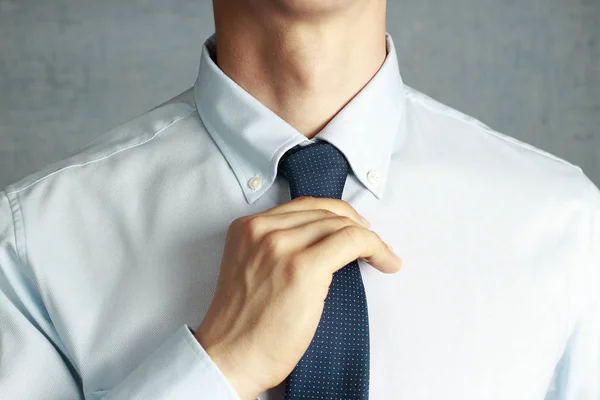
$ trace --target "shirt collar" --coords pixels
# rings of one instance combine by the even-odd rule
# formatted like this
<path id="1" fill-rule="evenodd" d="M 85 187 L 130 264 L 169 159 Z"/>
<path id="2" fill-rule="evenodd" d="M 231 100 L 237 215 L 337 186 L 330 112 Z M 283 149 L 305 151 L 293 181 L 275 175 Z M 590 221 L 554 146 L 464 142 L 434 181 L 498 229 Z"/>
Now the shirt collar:
<path id="1" fill-rule="evenodd" d="M 198 76 L 194 88 L 196 106 L 203 123 L 229 164 L 238 181 L 248 203 L 254 203 L 275 181 L 279 159 L 288 150 L 298 144 L 311 142 L 307 138 L 248 93 L 224 73 L 213 60 L 216 49 L 216 34 L 212 34 L 205 42 L 202 51 Z M 358 180 L 379 199 L 383 194 L 394 144 L 404 133 L 400 123 L 405 111 L 404 86 L 400 75 L 396 51 L 390 34 L 386 33 L 387 56 L 381 68 L 369 82 L 312 140 L 325 140 L 336 146 L 345 156 Z"/>

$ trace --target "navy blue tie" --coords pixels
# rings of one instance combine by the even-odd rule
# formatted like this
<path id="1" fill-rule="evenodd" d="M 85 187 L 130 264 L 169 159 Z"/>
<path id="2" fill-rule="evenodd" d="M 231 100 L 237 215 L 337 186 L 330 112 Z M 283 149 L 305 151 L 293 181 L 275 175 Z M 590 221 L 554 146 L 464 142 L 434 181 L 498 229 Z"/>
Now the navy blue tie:
<path id="1" fill-rule="evenodd" d="M 368 400 L 369 384 L 369 331 L 367 306 L 364 288 L 358 264 L 356 259 L 335 273 L 325 301 L 324 310 L 314 337 L 309 347 L 286 381 L 285 400 Z M 345 156 L 333 145 L 324 141 L 318 141 L 305 146 L 296 146 L 285 153 L 279 163 L 279 173 L 286 178 L 289 183 L 291 199 L 302 196 L 324 197 L 341 199 L 346 179 L 350 169 Z"/>

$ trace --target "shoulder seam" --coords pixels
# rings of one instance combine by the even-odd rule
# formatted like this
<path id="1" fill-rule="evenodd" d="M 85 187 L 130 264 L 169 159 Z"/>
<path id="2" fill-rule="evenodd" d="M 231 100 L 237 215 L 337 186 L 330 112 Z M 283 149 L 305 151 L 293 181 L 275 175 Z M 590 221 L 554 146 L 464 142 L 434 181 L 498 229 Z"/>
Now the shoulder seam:
<path id="1" fill-rule="evenodd" d="M 25 240 L 21 241 L 21 237 L 25 235 L 22 215 L 17 193 L 15 192 L 9 193 L 3 192 L 8 202 L 11 213 L 13 232 L 17 255 L 22 264 L 26 265 L 28 261 Z"/>
<path id="2" fill-rule="evenodd" d="M 499 132 L 473 117 L 469 117 L 478 122 L 478 123 L 475 122 L 466 118 L 462 118 L 454 113 L 431 107 L 424 100 L 425 97 L 437 102 L 436 100 L 421 92 L 416 93 L 412 91 L 406 94 L 408 97 L 412 97 L 429 110 L 455 119 L 467 123 L 472 126 L 483 129 L 487 133 L 525 149 L 532 151 L 543 156 L 565 164 L 574 168 L 580 171 L 583 171 L 581 167 L 570 162 L 527 143 L 521 141 L 508 135 Z M 444 107 L 452 109 L 448 106 L 441 103 Z M 459 110 L 454 110 L 458 113 L 462 113 Z"/>
<path id="3" fill-rule="evenodd" d="M 100 161 L 107 159 L 116 154 L 142 145 L 149 142 L 162 132 L 174 124 L 179 121 L 187 118 L 198 110 L 193 110 L 188 114 L 174 120 L 170 123 L 157 131 L 148 138 L 140 142 L 134 144 L 127 147 L 121 148 L 105 156 L 95 159 L 90 160 L 83 163 L 77 164 L 71 164 L 50 173 L 23 187 L 17 190 L 11 192 L 5 194 L 8 196 L 17 193 L 26 189 L 45 179 L 66 169 L 83 166 Z"/>

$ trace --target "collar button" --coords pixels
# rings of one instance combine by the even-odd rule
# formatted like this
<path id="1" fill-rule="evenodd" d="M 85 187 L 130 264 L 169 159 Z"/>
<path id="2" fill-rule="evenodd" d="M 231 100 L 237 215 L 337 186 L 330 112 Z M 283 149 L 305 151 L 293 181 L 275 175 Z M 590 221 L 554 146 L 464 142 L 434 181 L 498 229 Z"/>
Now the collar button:
<path id="1" fill-rule="evenodd" d="M 376 170 L 370 170 L 367 174 L 367 178 L 369 182 L 373 183 L 377 183 L 379 181 L 380 177 L 380 175 L 378 171 Z"/>
<path id="2" fill-rule="evenodd" d="M 262 179 L 259 177 L 261 176 L 255 176 L 248 181 L 248 186 L 254 191 L 260 189 L 262 186 Z"/>

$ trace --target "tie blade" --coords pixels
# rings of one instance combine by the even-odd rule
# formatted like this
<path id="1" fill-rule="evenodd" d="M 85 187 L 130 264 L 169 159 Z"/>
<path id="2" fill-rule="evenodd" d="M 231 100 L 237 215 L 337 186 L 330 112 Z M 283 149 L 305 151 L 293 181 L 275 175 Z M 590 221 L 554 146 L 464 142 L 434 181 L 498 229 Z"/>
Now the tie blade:
<path id="1" fill-rule="evenodd" d="M 315 334 L 309 347 L 286 381 L 285 400 L 311 399 L 316 400 L 367 400 L 369 388 L 369 334 L 368 311 L 366 297 L 358 262 L 354 261 L 334 274 L 325 303 L 323 313 Z M 341 199 L 346 180 L 350 167 L 344 155 L 333 145 L 325 141 L 320 141 L 304 146 L 294 147 L 284 154 L 279 163 L 279 172 L 289 181 L 291 199 L 301 196 L 324 197 Z"/>

